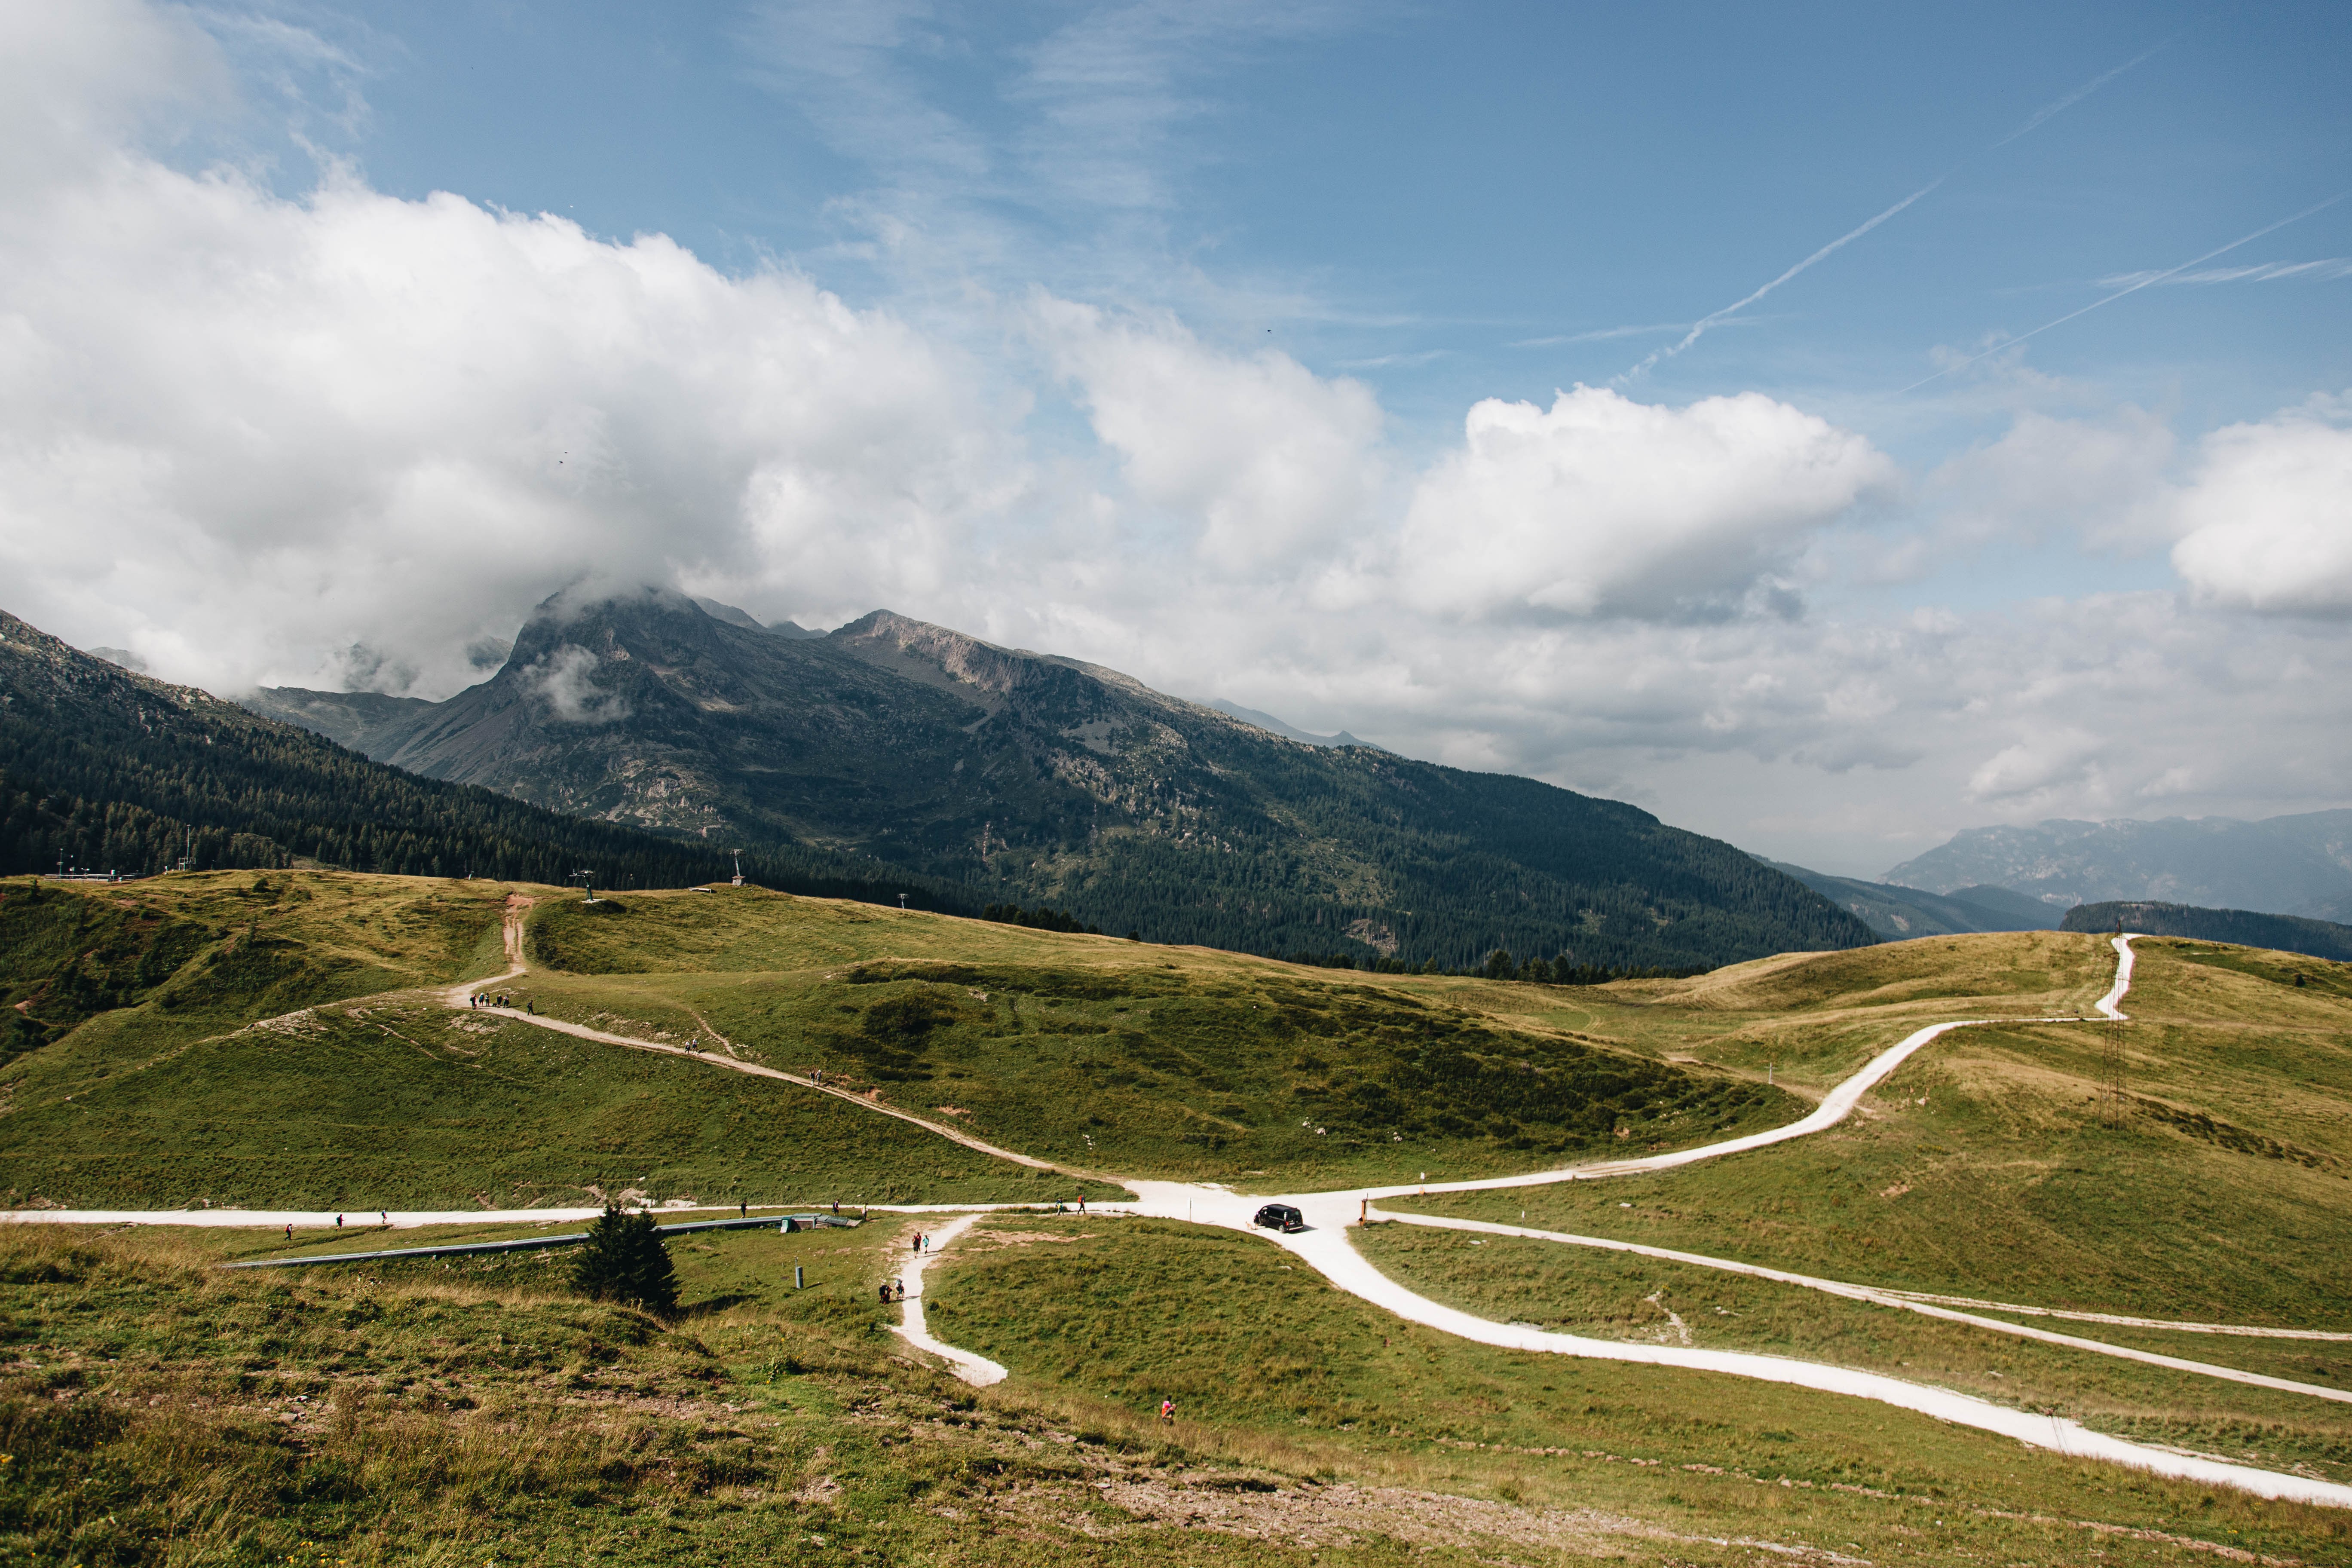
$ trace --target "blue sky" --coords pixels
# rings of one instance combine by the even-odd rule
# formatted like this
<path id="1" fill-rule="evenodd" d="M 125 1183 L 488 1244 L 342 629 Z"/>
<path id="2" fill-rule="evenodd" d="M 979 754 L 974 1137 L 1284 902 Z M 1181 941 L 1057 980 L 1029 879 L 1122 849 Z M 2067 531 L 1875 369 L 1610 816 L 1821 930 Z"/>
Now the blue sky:
<path id="1" fill-rule="evenodd" d="M 26 6 L 9 19 L 53 158 L 0 193 L 29 229 L 0 286 L 55 354 L 22 360 L 12 391 L 43 425 L 0 469 L 0 533 L 30 618 L 213 683 L 366 681 L 436 695 L 474 676 L 457 655 L 577 575 L 660 576 L 819 625 L 890 605 L 1465 765 L 1506 767 L 1623 798 L 1763 851 L 1865 874 L 1984 820 L 2285 811 L 2343 804 L 2343 620 L 2352 610 L 2352 97 L 2341 89 L 2352 20 L 2341 7 L 1313 5 L 142 5 L 106 0 L 68 26 Z M 239 394 L 154 374 L 157 343 L 215 311 L 220 342 L 252 343 L 258 279 L 300 301 L 301 334 L 259 351 Z M 364 480 L 202 438 L 231 395 L 242 430 L 288 432 L 325 405 L 366 409 L 314 434 Z M 383 552 L 429 552 L 457 512 L 502 542 L 465 594 L 411 584 Z M 131 334 L 92 278 L 137 293 L 145 266 L 182 299 L 172 323 Z M 65 363 L 165 385 L 131 407 L 58 396 Z M 104 447 L 169 476 L 94 493 L 55 453 Z M 157 548 L 225 584 L 193 610 L 133 568 Z M 62 564 L 37 543 L 64 521 L 110 542 L 116 571 Z M 446 384 L 471 330 L 498 340 L 488 377 Z M 551 474 L 576 439 L 604 488 Z"/>

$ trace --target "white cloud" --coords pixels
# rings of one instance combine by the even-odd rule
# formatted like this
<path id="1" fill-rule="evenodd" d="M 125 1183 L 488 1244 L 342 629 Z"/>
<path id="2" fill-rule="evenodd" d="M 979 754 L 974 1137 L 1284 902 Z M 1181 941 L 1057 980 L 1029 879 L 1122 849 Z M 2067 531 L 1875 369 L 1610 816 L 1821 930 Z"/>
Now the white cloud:
<path id="1" fill-rule="evenodd" d="M 1169 316 L 1115 317 L 1091 307 L 1041 297 L 1033 310 L 1059 373 L 1076 382 L 1097 437 L 1118 455 L 1129 489 L 1147 505 L 1180 516 L 1192 532 L 1202 560 L 1218 571 L 1250 571 L 1290 561 L 1304 552 L 1340 549 L 1375 524 L 1373 503 L 1384 481 L 1378 447 L 1383 416 L 1370 390 L 1354 380 L 1320 378 L 1286 355 L 1271 350 L 1247 355 L 1211 349 Z"/>
<path id="2" fill-rule="evenodd" d="M 971 518 L 1015 496 L 1024 479 L 1004 435 L 1022 400 L 990 398 L 971 369 L 883 311 L 857 311 L 789 270 L 727 278 L 659 235 L 608 243 L 560 218 L 490 211 L 450 194 L 403 202 L 337 175 L 301 200 L 282 200 L 233 172 L 179 173 L 123 142 L 67 183 L 16 184 L 0 232 L 0 569 L 18 612 L 131 645 L 178 677 L 234 689 L 251 679 L 330 679 L 354 642 L 401 655 L 430 695 L 472 679 L 466 644 L 510 634 L 531 602 L 580 578 L 627 584 L 718 575 L 761 583 L 797 611 L 842 613 L 927 591 Z M 89 51 L 120 48 L 137 85 L 166 57 L 202 78 L 208 61 L 167 13 L 122 40 L 95 29 L 35 38 L 65 79 L 103 75 Z M 83 91 L 102 105 L 124 96 L 102 82 Z"/>
<path id="3" fill-rule="evenodd" d="M 2352 397 L 2321 398 L 2259 422 L 2236 425 L 2211 433 L 2201 444 L 2199 465 L 2174 501 L 2174 515 L 2181 535 L 2171 554 L 2175 569 L 2202 602 L 2265 613 L 2336 616 L 2352 614 Z"/>
<path id="4" fill-rule="evenodd" d="M 2166 476 L 2174 458 L 2175 439 L 2164 419 L 2143 409 L 2126 405 L 2096 418 L 2058 418 L 2030 408 L 2019 411 L 2001 437 L 1946 461 L 1923 487 L 1927 506 L 1940 514 L 1939 530 L 1948 541 L 1976 545 L 1997 541 L 2033 544 L 2064 534 L 2101 546 L 2127 547 L 2166 538 L 2161 513 L 2168 493 Z"/>
<path id="5" fill-rule="evenodd" d="M 593 677 L 602 661 L 594 652 L 578 645 L 566 643 L 526 667 L 519 677 L 525 691 L 543 701 L 554 718 L 562 721 L 594 725 L 616 722 L 630 716 L 632 707 L 624 697 L 595 686 Z"/>
<path id="6" fill-rule="evenodd" d="M 1633 402 L 1611 390 L 1581 386 L 1558 395 L 1551 409 L 1488 398 L 1469 410 L 1464 446 L 1422 479 L 1404 525 L 1400 569 L 1405 596 L 1426 608 L 1450 612 L 1664 616 L 1715 612 L 1767 593 L 1811 536 L 1895 476 L 1895 466 L 1860 436 L 1757 393 L 1706 399 L 1680 409 Z"/>
<path id="7" fill-rule="evenodd" d="M 257 678 L 440 693 L 480 677 L 536 600 L 568 584 L 667 584 L 820 626 L 883 605 L 1003 641 L 1100 661 L 1190 696 L 1228 695 L 1318 731 L 1342 727 L 1415 755 L 1548 777 L 1794 858 L 1862 835 L 1886 847 L 1868 872 L 1987 817 L 2168 809 L 2252 815 L 2336 803 L 2352 765 L 2352 650 L 2332 623 L 2211 613 L 2168 591 L 1990 609 L 1828 602 L 1801 619 L 1777 613 L 1800 576 L 1815 595 L 1841 521 L 1864 509 L 1890 535 L 2177 537 L 2182 574 L 2213 605 L 2344 606 L 2342 410 L 2325 404 L 2212 437 L 2175 495 L 2165 422 L 2134 409 L 2067 420 L 2028 415 L 1906 498 L 1895 465 L 1861 434 L 1759 393 L 1665 407 L 1581 387 L 1547 407 L 1488 399 L 1422 473 L 1405 467 L 1370 389 L 1157 311 L 992 289 L 1029 247 L 992 253 L 919 318 L 851 307 L 793 270 L 727 277 L 660 236 L 618 243 L 448 195 L 395 201 L 346 173 L 291 201 L 236 173 L 175 170 L 152 151 L 215 110 L 233 73 L 183 13 L 96 5 L 33 9 L 0 66 L 0 598 L 68 640 L 131 647 L 165 675 L 233 690 Z M 1024 160 L 959 119 L 909 122 L 906 178 L 985 183 Z M 815 64 L 847 81 L 921 51 L 928 21 L 908 7 Z M 593 722 L 614 681 L 584 651 L 556 655 L 533 678 L 551 710 Z M 1192 103 L 1173 66 L 1118 153 L 1141 164 Z M 1148 214 L 1158 195 L 1074 156 L 1065 172 L 1105 206 Z M 1114 49 L 1072 78 L 1113 99 L 1127 69 Z M 872 106 L 832 107 L 848 138 Z"/>

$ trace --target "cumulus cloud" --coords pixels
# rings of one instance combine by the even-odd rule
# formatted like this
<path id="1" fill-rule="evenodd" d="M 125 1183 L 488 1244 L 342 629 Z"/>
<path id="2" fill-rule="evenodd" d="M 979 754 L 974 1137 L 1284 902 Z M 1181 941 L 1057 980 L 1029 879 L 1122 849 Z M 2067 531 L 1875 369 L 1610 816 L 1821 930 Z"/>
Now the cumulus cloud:
<path id="1" fill-rule="evenodd" d="M 2003 541 L 2035 544 L 2063 532 L 2099 545 L 2127 547 L 2162 540 L 2161 510 L 2168 498 L 2167 473 L 2175 458 L 2175 437 L 2163 419 L 2146 410 L 2126 405 L 2096 418 L 2060 418 L 2029 408 L 2019 411 L 2002 437 L 1940 464 L 1924 488 L 1928 505 L 1940 512 L 1941 530 L 1947 540 L 1971 544 Z"/>
<path id="2" fill-rule="evenodd" d="M 1549 411 L 1523 402 L 1480 401 L 1467 414 L 1464 445 L 1420 482 L 1404 524 L 1401 552 L 1406 595 L 1422 607 L 1464 614 L 1668 616 L 1706 614 L 1774 593 L 1773 578 L 1789 567 L 1810 537 L 1895 476 L 1895 465 L 1861 436 L 1758 393 L 1707 398 L 1682 409 L 1633 402 L 1609 389 L 1581 386 L 1559 394 Z"/>
<path id="3" fill-rule="evenodd" d="M 70 179 L 16 183 L 0 247 L 0 557 L 21 611 L 70 626 L 104 618 L 158 665 L 210 683 L 331 677 L 352 643 L 404 652 L 429 694 L 464 682 L 467 644 L 510 634 L 530 604 L 566 581 L 667 582 L 699 574 L 761 582 L 804 612 L 923 592 L 961 527 L 1022 486 L 986 388 L 950 353 L 885 312 L 857 310 L 781 268 L 730 279 L 659 235 L 606 242 L 560 218 L 497 212 L 448 194 L 398 201 L 340 174 L 299 200 L 284 200 L 231 169 L 180 172 L 123 141 Z M 118 28 L 53 29 L 32 41 L 102 107 L 126 96 L 101 57 L 127 37 L 121 69 L 143 84 L 152 60 L 206 58 L 171 15 L 123 13 Z M 14 71 L 41 71 L 12 37 Z M 88 133 L 131 134 L 114 113 Z"/>
<path id="4" fill-rule="evenodd" d="M 2347 606 L 2341 407 L 2317 404 L 2196 443 L 2179 485 L 2165 421 L 2135 410 L 2066 420 L 2032 415 L 1912 489 L 1865 436 L 1760 393 L 1664 407 L 1581 386 L 1542 405 L 1488 399 L 1423 467 L 1399 455 L 1373 391 L 1282 353 L 1226 346 L 1171 314 L 989 286 L 935 293 L 918 317 L 854 307 L 785 267 L 728 276 L 658 235 L 619 241 L 448 195 L 397 201 L 343 171 L 292 198 L 193 153 L 237 75 L 191 16 L 97 1 L 24 10 L 0 70 L 0 574 L 7 606 L 71 640 L 121 646 L 167 676 L 233 691 L 255 680 L 444 694 L 498 665 L 530 606 L 551 593 L 666 584 L 820 626 L 884 605 L 1009 643 L 1096 659 L 1189 697 L 1229 696 L 1318 731 L 1343 727 L 1413 755 L 1551 778 L 1793 859 L 1869 835 L 1886 845 L 1873 865 L 1840 850 L 1828 869 L 1875 870 L 1983 819 L 2165 808 L 2251 815 L 2336 803 L 2352 760 L 2352 651 L 2325 614 Z M 1823 538 L 1924 496 L 1880 532 L 1938 517 L 1978 538 L 2158 537 L 2194 590 L 1960 610 L 1841 600 Z M 534 699 L 570 723 L 617 719 L 612 670 L 565 647 L 529 672 Z M 929 154 L 945 182 L 994 155 L 960 121 Z M 856 37 L 825 69 L 866 70 Z"/>
<path id="5" fill-rule="evenodd" d="M 1303 551 L 1334 549 L 1374 522 L 1371 503 L 1381 487 L 1381 410 L 1369 388 L 1353 379 L 1319 377 L 1281 352 L 1239 354 L 1205 345 L 1171 316 L 1116 317 L 1091 307 L 1041 296 L 1032 310 L 1058 373 L 1076 383 L 1097 437 L 1118 454 L 1125 480 L 1136 499 L 1181 519 L 1204 563 L 1220 571 L 1249 571 L 1288 561 Z"/>
<path id="6" fill-rule="evenodd" d="M 2200 601 L 2263 613 L 2332 616 L 2352 616 L 2352 396 L 2317 399 L 2263 421 L 2236 425 L 2213 432 L 2201 442 L 2198 465 L 2174 501 L 2174 516 L 2181 535 L 2171 552 L 2174 567 Z"/>

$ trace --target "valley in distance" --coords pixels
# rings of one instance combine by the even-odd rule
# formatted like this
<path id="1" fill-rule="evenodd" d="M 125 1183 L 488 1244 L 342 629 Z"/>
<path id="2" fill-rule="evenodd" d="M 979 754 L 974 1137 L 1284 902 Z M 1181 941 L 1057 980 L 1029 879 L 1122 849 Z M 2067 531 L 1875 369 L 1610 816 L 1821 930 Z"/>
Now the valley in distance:
<path id="1" fill-rule="evenodd" d="M 0 1562 L 1213 1563 L 2345 1562 L 2352 1552 L 2352 968 L 2139 903 L 2047 930 L 1986 879 L 1884 900 L 1904 917 L 2016 923 L 1882 941 L 1838 893 L 1621 805 L 1273 731 L 1094 668 L 880 616 L 828 635 L 782 635 L 656 595 L 528 626 L 499 675 L 447 703 L 409 708 L 264 693 L 302 728 L 89 656 L 0 617 L 1 1005 L 0 1226 Z M 595 1286 L 575 1245 L 431 1253 L 582 1235 L 611 1204 L 671 1225 L 763 1221 L 662 1235 L 673 1299 Z M 58 880 L 54 857 L 141 878 Z"/>

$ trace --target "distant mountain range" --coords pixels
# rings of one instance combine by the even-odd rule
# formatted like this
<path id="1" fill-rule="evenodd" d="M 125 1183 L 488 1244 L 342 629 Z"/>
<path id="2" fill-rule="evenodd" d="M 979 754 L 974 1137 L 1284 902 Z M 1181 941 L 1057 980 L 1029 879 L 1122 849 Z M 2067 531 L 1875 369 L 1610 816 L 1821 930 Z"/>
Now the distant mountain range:
<path id="1" fill-rule="evenodd" d="M 2099 933 L 2117 930 L 2187 938 L 2301 953 L 2341 963 L 2352 962 L 2352 925 L 2241 910 L 2200 908 L 2152 901 L 2111 901 L 2079 905 L 2068 911 L 2062 930 Z"/>
<path id="2" fill-rule="evenodd" d="M 2050 820 L 2030 826 L 1998 826 L 1964 830 L 1946 844 L 1885 872 L 1883 879 L 1937 893 L 1990 884 L 2032 895 L 2061 910 L 2078 903 L 2146 900 L 2335 920 L 2352 918 L 2352 810 L 2335 810 L 2249 821 L 2225 818 L 2088 821 Z"/>
<path id="3" fill-rule="evenodd" d="M 1318 735 L 1294 727 L 1274 716 L 1219 697 L 1205 704 L 1211 709 L 1288 739 L 1320 747 L 1369 745 L 1343 730 L 1332 735 Z"/>
<path id="4" fill-rule="evenodd" d="M 1339 953 L 1474 964 L 1493 949 L 1603 966 L 1700 967 L 1782 951 L 1856 946 L 1874 940 L 1869 926 L 1800 883 L 1720 842 L 1668 826 L 1639 809 L 1528 780 L 1413 762 L 1336 736 L 1296 739 L 1280 721 L 1175 699 L 1120 673 L 1065 658 L 1012 649 L 880 610 L 827 634 L 763 625 L 732 607 L 650 590 L 593 605 L 541 605 L 492 679 L 439 703 L 278 688 L 245 699 L 254 710 L 316 730 L 381 762 L 433 778 L 477 784 L 554 810 L 721 845 L 793 847 L 969 888 L 976 900 L 1059 904 L 1105 930 L 1278 955 Z"/>
<path id="5" fill-rule="evenodd" d="M 2058 929 L 2061 911 L 2032 897 L 1998 887 L 1975 885 L 1940 895 L 1914 888 L 1837 877 L 1776 861 L 1766 861 L 1857 916 L 1881 937 L 1897 941 L 1924 936 L 1987 931 Z"/>

